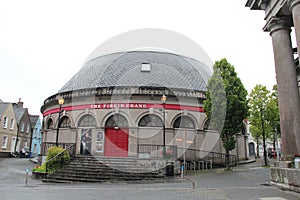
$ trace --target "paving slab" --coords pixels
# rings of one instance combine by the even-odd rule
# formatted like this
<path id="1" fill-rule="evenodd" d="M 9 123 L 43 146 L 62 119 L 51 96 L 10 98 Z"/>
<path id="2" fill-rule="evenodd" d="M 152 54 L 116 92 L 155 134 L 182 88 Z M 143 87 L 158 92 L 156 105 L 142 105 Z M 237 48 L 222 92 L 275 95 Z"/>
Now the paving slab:
<path id="1" fill-rule="evenodd" d="M 0 159 L 0 200 L 58 200 L 62 199 L 83 200 L 120 199 L 125 200 L 139 200 L 143 199 L 148 200 L 162 199 L 167 200 L 187 199 L 208 200 L 282 200 L 300 200 L 300 194 L 288 191 L 283 191 L 273 186 L 269 186 L 269 168 L 262 167 L 259 162 L 242 165 L 235 168 L 231 171 L 226 171 L 222 169 L 216 170 L 205 170 L 194 173 L 188 173 L 187 176 L 190 180 L 181 179 L 178 176 L 163 183 L 108 183 L 90 183 L 60 184 L 44 183 L 39 180 L 32 179 L 29 172 L 28 184 L 25 186 L 25 176 L 27 167 L 31 170 L 35 165 L 27 159 L 10 158 L 10 159 Z M 197 187 L 192 189 L 191 179 L 196 182 Z"/>

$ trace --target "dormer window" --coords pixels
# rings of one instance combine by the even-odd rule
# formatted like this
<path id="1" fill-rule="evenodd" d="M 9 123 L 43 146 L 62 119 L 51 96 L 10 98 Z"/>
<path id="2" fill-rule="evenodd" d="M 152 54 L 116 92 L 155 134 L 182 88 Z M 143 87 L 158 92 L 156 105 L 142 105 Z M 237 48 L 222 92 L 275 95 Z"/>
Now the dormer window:
<path id="1" fill-rule="evenodd" d="M 141 72 L 150 72 L 151 70 L 151 64 L 149 63 L 142 63 L 141 70 Z"/>
<path id="2" fill-rule="evenodd" d="M 8 119 L 5 115 L 3 121 L 3 128 L 7 128 L 8 123 Z"/>
<path id="3" fill-rule="evenodd" d="M 24 132 L 25 126 L 24 122 L 22 122 L 21 131 L 22 132 Z"/>
<path id="4" fill-rule="evenodd" d="M 10 122 L 10 129 L 13 130 L 14 130 L 14 119 L 11 119 Z"/>

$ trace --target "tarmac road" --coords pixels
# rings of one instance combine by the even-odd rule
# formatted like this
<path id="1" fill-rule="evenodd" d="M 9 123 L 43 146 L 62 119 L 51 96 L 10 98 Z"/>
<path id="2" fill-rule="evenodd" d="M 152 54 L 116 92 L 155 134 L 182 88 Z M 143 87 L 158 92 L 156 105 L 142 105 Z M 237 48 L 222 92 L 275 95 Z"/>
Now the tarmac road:
<path id="1" fill-rule="evenodd" d="M 156 199 L 173 200 L 179 199 L 232 200 L 254 200 L 258 199 L 267 200 L 300 200 L 300 194 L 287 191 L 283 191 L 273 186 L 269 186 L 269 168 L 261 167 L 261 162 L 243 165 L 235 168 L 231 171 L 217 170 L 205 170 L 197 172 L 193 174 L 189 173 L 187 177 L 197 183 L 197 189 L 192 189 L 190 180 L 181 180 L 176 176 L 176 180 L 163 183 L 96 183 L 54 184 L 44 183 L 39 180 L 32 179 L 29 172 L 28 184 L 25 186 L 26 169 L 31 170 L 35 165 L 27 159 L 8 158 L 10 159 L 0 159 L 0 200 L 58 200 L 62 199 L 79 200 L 99 200 L 103 199 L 108 200 L 113 199 L 132 200 L 143 199 L 152 200 Z"/>

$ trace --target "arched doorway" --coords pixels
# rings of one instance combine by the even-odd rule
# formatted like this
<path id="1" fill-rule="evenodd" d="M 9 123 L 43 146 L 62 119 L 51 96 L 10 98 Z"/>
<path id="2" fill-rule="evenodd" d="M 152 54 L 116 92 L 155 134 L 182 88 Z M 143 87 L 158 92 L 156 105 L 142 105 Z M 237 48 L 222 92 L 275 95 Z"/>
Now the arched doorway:
<path id="1" fill-rule="evenodd" d="M 249 145 L 249 156 L 255 156 L 256 155 L 255 150 L 255 146 L 253 142 L 251 142 L 247 145 Z"/>
<path id="2" fill-rule="evenodd" d="M 127 157 L 128 155 L 128 122 L 126 118 L 122 115 L 120 114 L 115 114 L 113 115 L 107 119 L 105 126 L 105 141 L 104 152 L 104 156 L 115 157 Z"/>
<path id="3" fill-rule="evenodd" d="M 80 141 L 80 154 L 87 154 L 87 155 L 91 154 L 92 144 L 92 132 L 93 130 L 96 126 L 96 121 L 94 117 L 90 115 L 84 115 L 80 120 L 78 124 L 81 136 Z"/>

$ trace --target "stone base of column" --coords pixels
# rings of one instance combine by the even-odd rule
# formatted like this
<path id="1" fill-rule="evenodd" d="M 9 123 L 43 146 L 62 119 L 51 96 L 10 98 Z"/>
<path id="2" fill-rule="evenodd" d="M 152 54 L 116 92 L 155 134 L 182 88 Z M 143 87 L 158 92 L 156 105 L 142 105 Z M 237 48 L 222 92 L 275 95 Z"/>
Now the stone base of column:
<path id="1" fill-rule="evenodd" d="M 287 189 L 291 191 L 298 192 L 300 192 L 300 169 L 293 168 L 289 168 L 281 167 L 281 165 L 290 165 L 284 161 L 280 165 L 279 163 L 280 167 L 271 167 L 271 184 L 276 186 L 280 188 Z"/>

